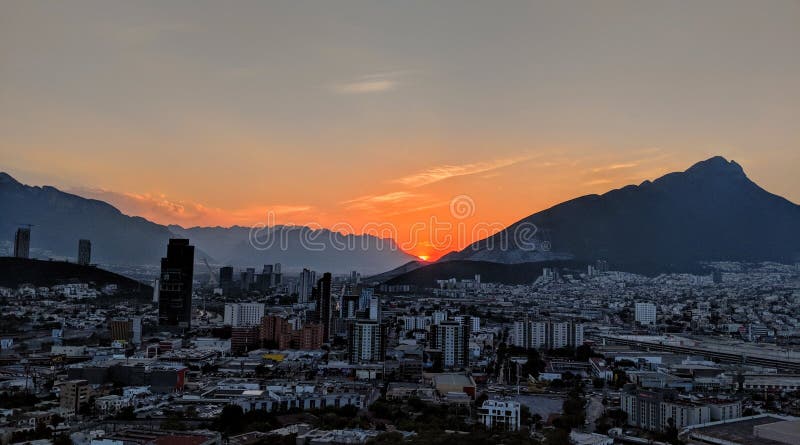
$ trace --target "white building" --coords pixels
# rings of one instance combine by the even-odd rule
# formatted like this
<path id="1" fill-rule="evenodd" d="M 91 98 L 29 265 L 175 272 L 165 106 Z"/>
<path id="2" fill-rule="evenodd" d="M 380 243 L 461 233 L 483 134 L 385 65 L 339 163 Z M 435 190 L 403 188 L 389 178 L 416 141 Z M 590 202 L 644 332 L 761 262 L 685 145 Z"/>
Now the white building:
<path id="1" fill-rule="evenodd" d="M 479 420 L 489 429 L 508 431 L 518 431 L 520 428 L 520 419 L 521 407 L 520 403 L 512 401 L 486 400 L 478 410 Z"/>
<path id="2" fill-rule="evenodd" d="M 430 318 L 423 316 L 402 316 L 398 318 L 398 322 L 402 324 L 405 331 L 424 330 L 430 323 Z"/>
<path id="3" fill-rule="evenodd" d="M 259 324 L 265 313 L 265 305 L 262 303 L 228 303 L 225 305 L 224 318 L 224 324 L 234 327 L 239 327 L 254 326 Z"/>
<path id="4" fill-rule="evenodd" d="M 476 332 L 480 330 L 480 321 L 481 323 L 480 317 L 474 316 L 465 317 L 463 316 L 458 316 L 454 317 L 455 322 L 456 321 L 463 324 L 465 318 L 469 318 L 471 332 Z"/>
<path id="5" fill-rule="evenodd" d="M 656 306 L 651 303 L 643 303 L 637 302 L 635 305 L 635 321 L 640 324 L 645 325 L 651 325 L 656 323 Z"/>
<path id="6" fill-rule="evenodd" d="M 354 364 L 384 361 L 383 338 L 381 326 L 377 321 L 367 320 L 359 320 L 351 325 L 348 340 L 348 356 L 349 362 Z"/>
<path id="7" fill-rule="evenodd" d="M 448 320 L 448 313 L 445 311 L 434 311 L 432 314 L 432 324 L 437 325 L 442 322 Z"/>
<path id="8" fill-rule="evenodd" d="M 369 302 L 369 320 L 380 321 L 381 317 L 380 297 L 372 296 Z"/>
<path id="9" fill-rule="evenodd" d="M 583 324 L 573 322 L 535 321 L 524 320 L 515 322 L 511 337 L 512 344 L 515 346 L 528 349 L 532 348 L 539 349 L 554 349 L 566 347 L 577 347 L 582 345 L 584 341 Z"/>

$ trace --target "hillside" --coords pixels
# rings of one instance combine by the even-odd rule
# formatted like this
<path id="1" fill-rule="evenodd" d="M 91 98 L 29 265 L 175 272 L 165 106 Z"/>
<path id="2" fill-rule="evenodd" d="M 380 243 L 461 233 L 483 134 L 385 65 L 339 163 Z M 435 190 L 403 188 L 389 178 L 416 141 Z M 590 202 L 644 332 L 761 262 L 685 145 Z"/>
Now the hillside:
<path id="1" fill-rule="evenodd" d="M 118 274 L 92 266 L 86 266 L 59 261 L 49 261 L 8 257 L 0 257 L 0 287 L 16 288 L 22 284 L 30 284 L 36 286 L 51 286 L 60 284 L 77 283 L 90 283 L 97 287 L 101 287 L 110 284 L 116 284 L 121 291 L 136 292 L 144 296 L 152 296 L 152 287 Z"/>
<path id="2" fill-rule="evenodd" d="M 762 261 L 795 262 L 800 258 L 800 206 L 764 190 L 748 178 L 739 164 L 720 157 L 715 157 L 696 164 L 683 172 L 671 173 L 653 181 L 629 186 L 600 195 L 588 195 L 568 201 L 520 220 L 492 237 L 476 242 L 461 251 L 446 255 L 439 261 L 470 260 L 503 263 L 517 263 L 562 260 L 592 261 L 606 259 L 612 268 L 634 271 L 677 271 L 694 269 L 700 261 Z M 533 227 L 535 234 L 523 231 Z"/>

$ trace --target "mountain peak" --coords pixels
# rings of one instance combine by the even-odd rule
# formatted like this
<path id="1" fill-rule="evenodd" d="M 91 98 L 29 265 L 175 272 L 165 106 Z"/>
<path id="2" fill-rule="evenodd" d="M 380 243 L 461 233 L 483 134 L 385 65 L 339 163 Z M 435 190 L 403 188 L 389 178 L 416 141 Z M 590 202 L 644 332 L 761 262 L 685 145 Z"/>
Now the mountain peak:
<path id="1" fill-rule="evenodd" d="M 688 173 L 691 172 L 696 173 L 716 175 L 724 174 L 736 176 L 746 176 L 743 169 L 739 164 L 732 160 L 730 161 L 721 156 L 715 156 L 706 160 L 698 162 L 685 171 Z"/>
<path id="2" fill-rule="evenodd" d="M 0 184 L 18 184 L 20 183 L 13 178 L 13 177 L 8 174 L 4 172 L 0 172 Z"/>

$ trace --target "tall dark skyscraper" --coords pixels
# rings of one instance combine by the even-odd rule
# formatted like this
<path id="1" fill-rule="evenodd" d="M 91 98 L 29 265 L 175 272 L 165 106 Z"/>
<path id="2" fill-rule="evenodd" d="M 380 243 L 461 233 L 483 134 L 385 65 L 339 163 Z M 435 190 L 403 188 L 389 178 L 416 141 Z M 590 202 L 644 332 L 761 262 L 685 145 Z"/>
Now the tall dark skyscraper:
<path id="1" fill-rule="evenodd" d="M 77 260 L 78 264 L 83 265 L 89 265 L 91 260 L 91 244 L 90 240 L 85 239 L 81 239 L 78 243 L 78 253 Z"/>
<path id="2" fill-rule="evenodd" d="M 29 258 L 30 242 L 30 235 L 31 231 L 29 227 L 24 227 L 18 229 L 15 236 L 14 249 L 14 257 L 19 258 Z"/>
<path id="3" fill-rule="evenodd" d="M 170 239 L 167 250 L 167 256 L 161 260 L 161 271 L 159 301 L 159 326 L 171 326 L 188 329 L 190 327 L 192 310 L 191 305 L 194 258 L 194 246 L 189 245 L 189 239 Z"/>
<path id="4" fill-rule="evenodd" d="M 316 319 L 323 327 L 323 342 L 329 342 L 331 337 L 332 306 L 331 295 L 331 287 L 332 277 L 331 273 L 324 273 L 323 277 L 317 281 L 317 285 L 312 291 L 312 296 L 316 302 Z"/>

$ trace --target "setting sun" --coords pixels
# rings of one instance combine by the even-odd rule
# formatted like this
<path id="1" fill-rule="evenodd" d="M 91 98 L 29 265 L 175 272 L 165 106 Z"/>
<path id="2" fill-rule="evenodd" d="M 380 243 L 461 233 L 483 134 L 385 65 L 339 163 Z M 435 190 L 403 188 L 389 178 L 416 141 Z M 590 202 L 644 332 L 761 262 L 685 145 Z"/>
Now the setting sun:
<path id="1" fill-rule="evenodd" d="M 419 255 L 418 258 L 423 261 L 428 261 L 430 257 L 427 255 Z"/>

